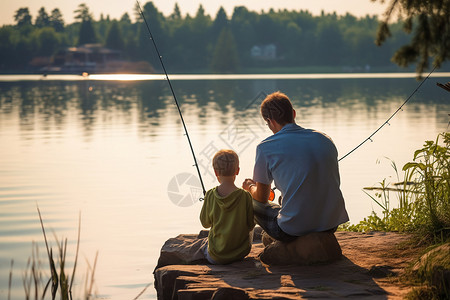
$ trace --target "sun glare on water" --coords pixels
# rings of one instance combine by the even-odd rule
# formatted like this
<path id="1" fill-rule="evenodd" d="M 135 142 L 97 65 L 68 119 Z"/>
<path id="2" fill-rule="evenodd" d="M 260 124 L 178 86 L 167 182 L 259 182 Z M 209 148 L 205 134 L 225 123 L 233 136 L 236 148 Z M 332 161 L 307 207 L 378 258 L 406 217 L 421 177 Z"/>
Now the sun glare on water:
<path id="1" fill-rule="evenodd" d="M 89 75 L 89 79 L 94 80 L 110 80 L 127 81 L 148 80 L 160 80 L 165 79 L 165 75 L 155 74 L 96 74 L 91 74 L 93 75 Z"/>

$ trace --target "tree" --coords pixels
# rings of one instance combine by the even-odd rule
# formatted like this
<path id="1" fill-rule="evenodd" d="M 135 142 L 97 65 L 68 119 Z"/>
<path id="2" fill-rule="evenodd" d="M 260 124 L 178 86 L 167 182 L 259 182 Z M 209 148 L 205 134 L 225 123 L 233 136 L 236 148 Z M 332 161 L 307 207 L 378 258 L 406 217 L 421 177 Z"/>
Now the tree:
<path id="1" fill-rule="evenodd" d="M 178 3 L 175 3 L 174 9 L 173 13 L 168 17 L 172 20 L 178 21 L 182 18 L 180 9 Z"/>
<path id="2" fill-rule="evenodd" d="M 427 1 L 391 1 L 385 13 L 384 19 L 380 21 L 376 39 L 377 46 L 383 44 L 387 38 L 391 37 L 390 22 L 392 17 L 398 15 L 403 21 L 403 29 L 409 34 L 413 34 L 409 44 L 404 45 L 397 50 L 392 58 L 393 61 L 400 66 L 405 67 L 413 63 L 417 63 L 416 70 L 419 76 L 425 70 L 429 68 L 429 58 L 434 57 L 433 64 L 438 68 L 446 61 L 450 59 L 450 0 L 429 0 Z M 377 0 L 383 3 L 385 0 Z"/>
<path id="3" fill-rule="evenodd" d="M 217 38 L 222 31 L 225 27 L 228 27 L 229 23 L 229 21 L 225 11 L 223 7 L 221 6 L 218 12 L 214 21 L 213 22 L 211 31 L 212 35 L 213 38 Z"/>
<path id="4" fill-rule="evenodd" d="M 102 12 L 100 15 L 100 20 L 98 21 L 93 24 L 98 38 L 98 41 L 102 43 L 106 43 L 106 39 L 111 23 L 109 15 L 106 15 L 106 19 L 103 14 Z"/>
<path id="5" fill-rule="evenodd" d="M 143 8 L 143 12 L 144 16 L 147 21 L 153 37 L 157 43 L 158 48 L 161 53 L 165 55 L 166 38 L 167 36 L 164 31 L 165 18 L 162 13 L 158 11 L 153 2 L 147 2 Z M 139 27 L 137 36 L 138 38 L 137 44 L 138 44 L 139 59 L 143 59 L 148 61 L 151 65 L 156 66 L 160 65 L 159 59 L 153 46 L 151 41 L 149 41 L 150 35 L 143 20 L 141 15 L 141 22 L 139 22 Z"/>
<path id="6" fill-rule="evenodd" d="M 334 20 L 327 19 L 317 28 L 317 40 L 316 59 L 319 65 L 332 66 L 340 65 L 343 63 L 342 58 L 344 53 L 343 49 L 344 45 L 343 41 L 342 34 L 338 26 L 338 22 Z"/>
<path id="7" fill-rule="evenodd" d="M 50 56 L 54 54 L 58 49 L 60 45 L 60 40 L 54 28 L 50 27 L 46 27 L 37 30 L 33 33 L 37 35 L 36 36 L 38 49 L 37 50 L 37 54 L 43 56 Z"/>
<path id="8" fill-rule="evenodd" d="M 248 65 L 251 61 L 250 56 L 250 52 L 251 48 L 259 42 L 257 39 L 257 23 L 259 18 L 258 14 L 254 12 L 250 12 L 245 6 L 239 6 L 235 7 L 231 19 L 231 29 L 235 39 L 238 48 L 238 52 L 240 56 L 240 61 L 243 65 L 247 64 Z"/>
<path id="9" fill-rule="evenodd" d="M 92 15 L 89 10 L 89 9 L 85 3 L 83 3 L 78 6 L 78 9 L 74 11 L 77 14 L 74 19 L 81 21 L 81 24 L 78 37 L 78 45 L 81 45 L 91 43 L 97 43 L 97 37 L 92 23 L 93 19 Z"/>
<path id="10" fill-rule="evenodd" d="M 62 14 L 58 8 L 54 8 L 56 9 L 53 9 L 50 16 L 49 17 L 50 26 L 54 28 L 56 32 L 63 32 L 64 30 L 64 22 Z"/>
<path id="11" fill-rule="evenodd" d="M 11 26 L 2 26 L 0 29 L 0 69 L 4 69 L 11 68 L 14 64 L 15 48 L 14 39 L 18 37 L 16 37 L 17 31 Z"/>
<path id="12" fill-rule="evenodd" d="M 38 12 L 38 16 L 36 17 L 35 24 L 36 27 L 41 28 L 45 27 L 50 26 L 50 20 L 49 16 L 46 11 L 44 7 L 41 7 L 39 11 Z"/>
<path id="13" fill-rule="evenodd" d="M 19 8 L 16 12 L 14 18 L 18 27 L 23 27 L 28 25 L 32 25 L 32 18 L 27 7 L 23 8 Z"/>
<path id="14" fill-rule="evenodd" d="M 239 62 L 237 49 L 235 41 L 232 33 L 229 28 L 224 28 L 220 34 L 215 47 L 213 56 L 211 64 L 211 68 L 214 72 L 225 73 L 236 73 L 239 67 Z"/>
<path id="15" fill-rule="evenodd" d="M 119 50 L 123 50 L 124 48 L 124 43 L 120 29 L 117 21 L 112 21 L 111 25 L 108 31 L 108 33 L 106 39 L 106 46 L 109 48 Z"/>
<path id="16" fill-rule="evenodd" d="M 91 21 L 92 20 L 86 20 L 81 23 L 80 31 L 79 32 L 78 45 L 80 45 L 92 43 L 96 43 L 97 41 L 97 37 Z"/>
<path id="17" fill-rule="evenodd" d="M 12 67 L 17 67 L 22 68 L 26 67 L 31 60 L 33 56 L 35 53 L 35 48 L 37 47 L 34 47 L 32 39 L 26 36 L 22 35 L 21 35 L 19 40 L 15 45 L 14 54 L 15 55 L 11 58 L 14 59 L 15 65 Z"/>
<path id="18" fill-rule="evenodd" d="M 121 23 L 129 25 L 130 23 L 131 25 L 131 20 L 128 13 L 125 13 L 121 16 L 120 21 Z"/>
<path id="19" fill-rule="evenodd" d="M 79 3 L 78 9 L 74 11 L 76 14 L 75 19 L 81 22 L 86 21 L 92 21 L 93 19 L 93 17 L 89 9 L 85 3 L 81 3 L 80 5 Z"/>

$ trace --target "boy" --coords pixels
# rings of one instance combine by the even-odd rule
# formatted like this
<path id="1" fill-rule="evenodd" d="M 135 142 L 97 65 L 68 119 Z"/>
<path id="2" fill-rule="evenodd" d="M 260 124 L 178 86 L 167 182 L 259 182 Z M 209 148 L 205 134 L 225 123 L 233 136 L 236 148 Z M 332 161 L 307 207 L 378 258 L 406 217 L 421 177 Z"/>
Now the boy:
<path id="1" fill-rule="evenodd" d="M 205 228 L 211 227 L 208 237 L 208 243 L 204 246 L 203 251 L 206 258 L 211 264 L 227 264 L 242 259 L 250 252 L 252 243 L 249 234 L 255 226 L 253 214 L 252 198 L 249 192 L 237 187 L 234 183 L 236 177 L 239 173 L 239 159 L 236 153 L 231 150 L 219 150 L 213 158 L 213 168 L 220 185 L 210 190 L 206 193 L 202 209 L 200 215 L 200 221 Z"/>

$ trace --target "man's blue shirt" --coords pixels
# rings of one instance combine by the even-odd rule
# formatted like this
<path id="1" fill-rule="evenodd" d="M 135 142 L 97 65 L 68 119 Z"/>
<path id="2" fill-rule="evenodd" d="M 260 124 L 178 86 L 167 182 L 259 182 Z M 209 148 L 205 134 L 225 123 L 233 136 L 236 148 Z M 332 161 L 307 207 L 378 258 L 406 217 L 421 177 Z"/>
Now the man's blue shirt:
<path id="1" fill-rule="evenodd" d="M 277 220 L 280 227 L 283 231 L 290 235 L 298 236 L 312 232 L 329 230 L 349 220 L 340 188 L 340 180 L 337 157 L 337 150 L 331 139 L 323 133 L 309 129 L 305 129 L 294 123 L 288 123 L 280 131 L 264 140 L 257 146 L 255 167 L 253 179 L 257 182 L 270 185 L 273 181 L 283 197 L 281 208 Z"/>

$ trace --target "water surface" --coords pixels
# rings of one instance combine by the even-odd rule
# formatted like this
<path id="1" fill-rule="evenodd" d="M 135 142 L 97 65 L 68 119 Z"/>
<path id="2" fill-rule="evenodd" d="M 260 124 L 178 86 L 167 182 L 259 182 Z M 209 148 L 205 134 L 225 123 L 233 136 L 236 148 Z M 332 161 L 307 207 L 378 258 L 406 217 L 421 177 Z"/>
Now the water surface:
<path id="1" fill-rule="evenodd" d="M 23 299 L 22 275 L 31 254 L 33 240 L 39 244 L 39 254 L 46 274 L 45 251 L 36 206 L 40 207 L 52 246 L 56 249 L 54 234 L 59 238 L 68 238 L 68 261 L 73 263 L 79 216 L 81 212 L 81 238 L 80 257 L 75 294 L 81 296 L 88 263 L 92 266 L 97 250 L 96 291 L 101 299 L 134 299 L 146 285 L 153 283 L 153 272 L 163 241 L 180 233 L 196 233 L 202 228 L 198 219 L 201 205 L 194 196 L 198 191 L 195 184 L 176 185 L 186 176 L 196 176 L 192 155 L 171 93 L 163 76 L 125 78 L 90 76 L 50 76 L 0 76 L 0 278 L 8 278 L 12 259 L 14 259 L 12 299 Z M 195 151 L 206 189 L 216 184 L 210 165 L 212 154 L 219 148 L 233 148 L 238 152 L 241 162 L 241 172 L 237 179 L 238 184 L 252 175 L 256 144 L 271 133 L 259 116 L 259 105 L 265 94 L 279 90 L 290 96 L 297 112 L 296 123 L 325 132 L 335 141 L 341 158 L 369 136 L 397 110 L 419 85 L 414 74 L 342 74 L 310 75 L 202 76 L 174 75 L 170 77 Z M 363 187 L 376 185 L 384 178 L 395 181 L 395 173 L 390 165 L 392 160 L 400 167 L 412 158 L 413 152 L 427 140 L 434 140 L 438 133 L 448 130 L 450 107 L 450 93 L 436 86 L 436 82 L 447 82 L 450 74 L 435 74 L 423 84 L 401 111 L 368 142 L 340 162 L 342 188 L 352 223 L 356 223 L 377 207 L 363 191 Z M 0 282 L 0 298 L 7 298 L 7 279 Z M 139 299 L 155 298 L 156 294 L 152 285 Z M 182 201 L 173 195 L 190 195 Z"/>

